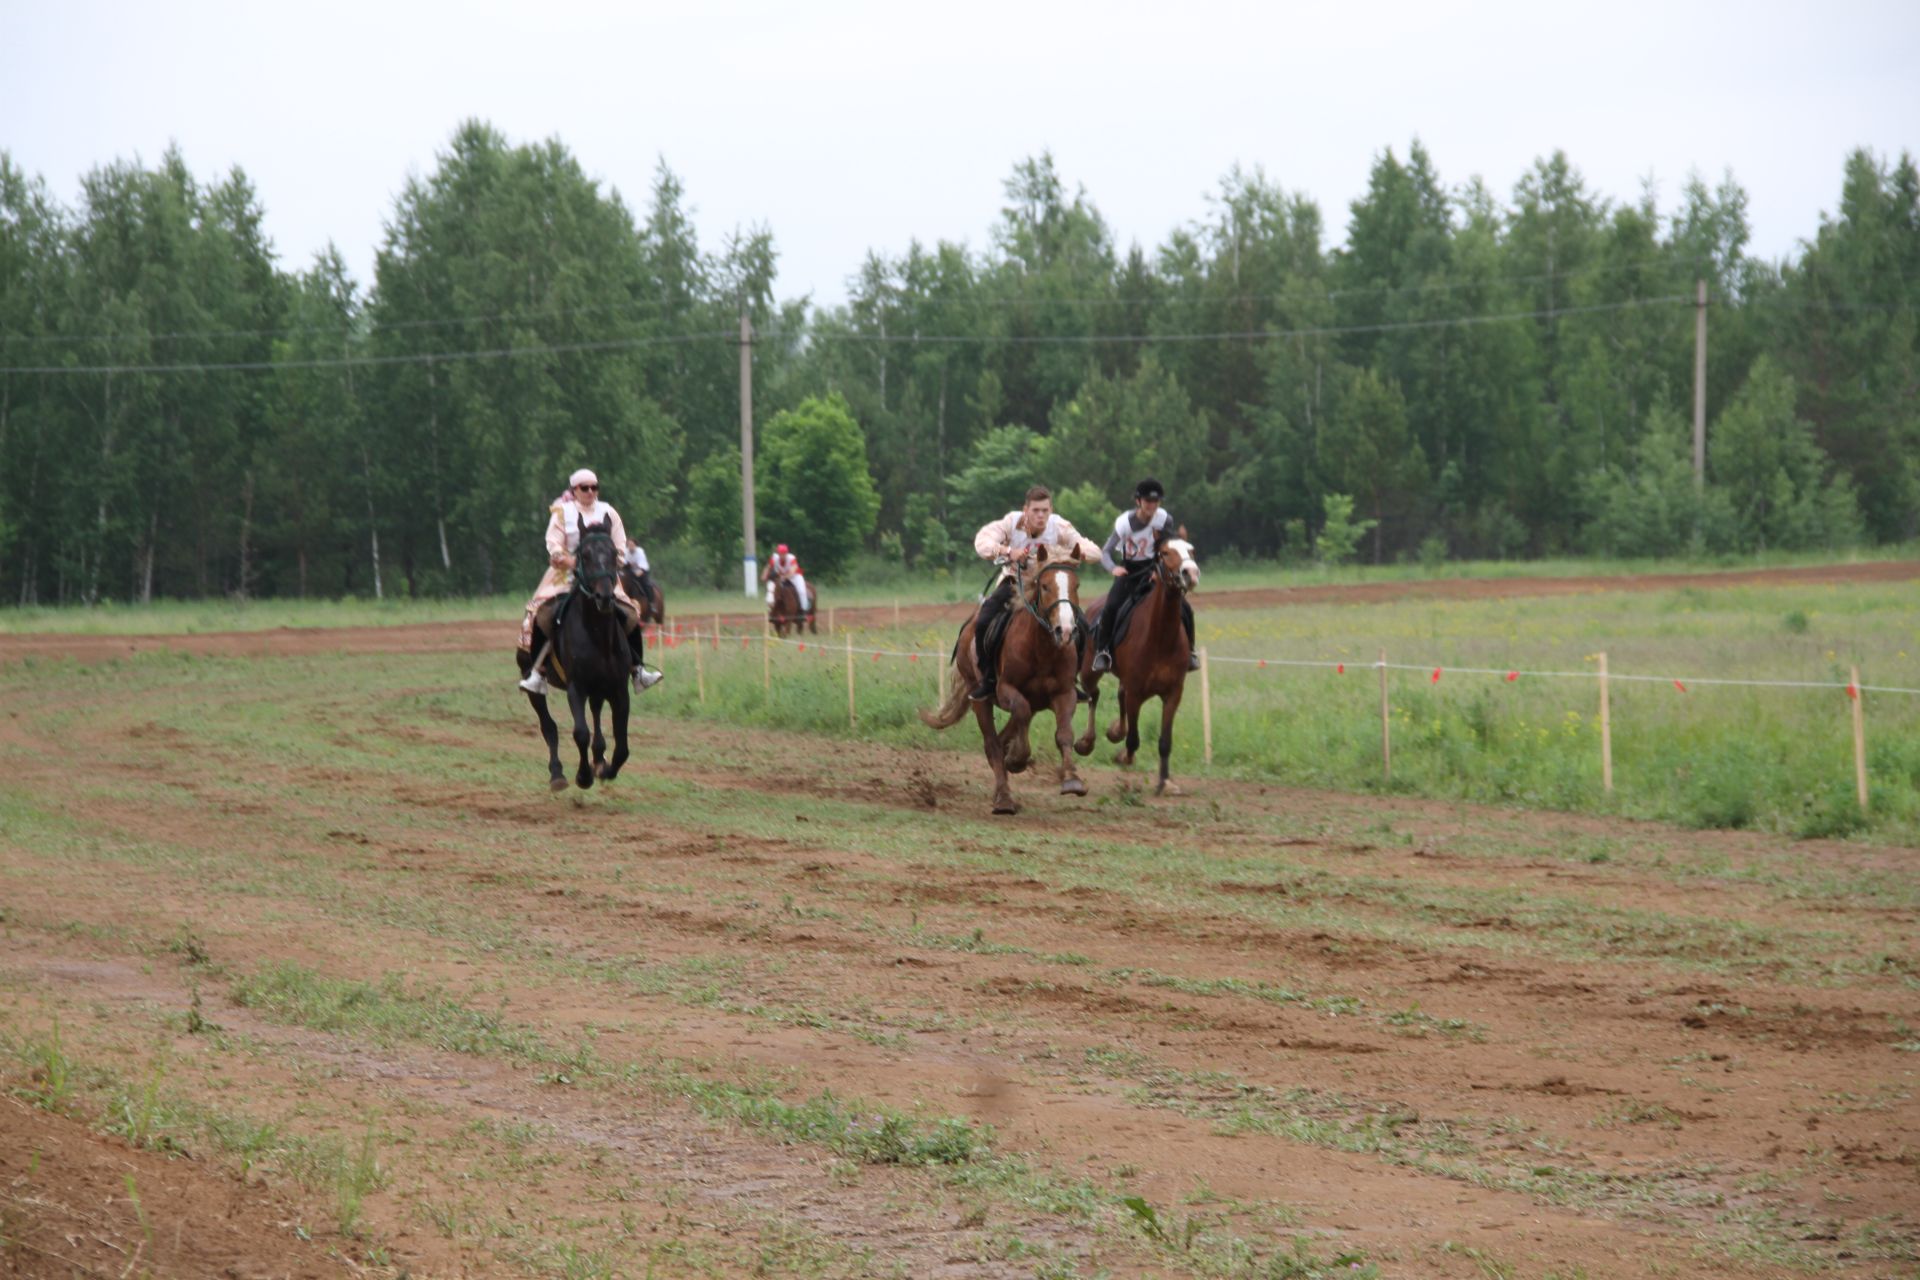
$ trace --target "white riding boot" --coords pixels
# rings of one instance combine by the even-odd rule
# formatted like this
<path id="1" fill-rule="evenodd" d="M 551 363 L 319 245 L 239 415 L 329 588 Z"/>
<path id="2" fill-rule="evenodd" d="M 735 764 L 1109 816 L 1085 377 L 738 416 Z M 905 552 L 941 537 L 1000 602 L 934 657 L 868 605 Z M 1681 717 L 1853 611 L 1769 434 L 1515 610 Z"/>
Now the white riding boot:
<path id="1" fill-rule="evenodd" d="M 544 695 L 550 691 L 548 683 L 540 671 L 534 670 L 517 683 L 521 689 L 531 694 Z"/>

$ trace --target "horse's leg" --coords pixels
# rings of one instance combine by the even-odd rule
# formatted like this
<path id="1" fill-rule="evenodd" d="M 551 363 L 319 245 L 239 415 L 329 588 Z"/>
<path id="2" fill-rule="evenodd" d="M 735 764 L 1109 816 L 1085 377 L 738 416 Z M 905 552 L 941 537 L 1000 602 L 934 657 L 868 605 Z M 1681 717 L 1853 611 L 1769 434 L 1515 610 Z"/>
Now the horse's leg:
<path id="1" fill-rule="evenodd" d="M 994 777 L 992 812 L 997 815 L 1010 815 L 1018 812 L 1018 805 L 1012 796 L 1001 738 L 995 728 L 991 703 L 980 701 L 971 704 L 982 734 L 985 753 Z"/>
<path id="2" fill-rule="evenodd" d="M 1088 722 L 1084 733 L 1074 744 L 1074 749 L 1077 754 L 1084 756 L 1090 754 L 1094 748 L 1097 724 L 1097 707 L 1099 699 L 1099 676 L 1090 676 L 1083 684 L 1088 694 Z"/>
<path id="3" fill-rule="evenodd" d="M 1106 739 L 1112 743 L 1118 743 L 1124 738 L 1126 731 L 1127 697 L 1124 683 L 1117 688 L 1116 699 L 1115 718 L 1105 731 Z"/>
<path id="4" fill-rule="evenodd" d="M 587 723 L 587 700 L 579 681 L 575 680 L 569 685 L 568 696 L 573 719 L 573 737 L 578 750 L 578 765 L 574 778 L 575 785 L 583 789 L 590 789 L 594 781 L 594 774 L 589 762 L 589 750 L 592 736 Z"/>
<path id="5" fill-rule="evenodd" d="M 550 789 L 556 792 L 566 790 L 568 785 L 558 755 L 559 732 L 557 724 L 550 712 L 546 695 L 529 693 L 527 696 L 537 715 L 542 736 L 549 751 Z"/>
<path id="6" fill-rule="evenodd" d="M 1171 790 L 1173 794 L 1180 794 L 1179 785 L 1169 783 L 1169 760 L 1173 742 L 1173 727 L 1175 716 L 1183 695 L 1183 684 L 1177 684 L 1171 692 L 1162 696 L 1163 708 L 1159 739 L 1159 768 L 1156 795 Z"/>
<path id="7" fill-rule="evenodd" d="M 1140 713 L 1147 699 L 1143 696 L 1127 698 L 1126 729 L 1126 739 L 1122 762 L 1129 765 L 1134 763 L 1139 745 L 1139 733 L 1138 724 Z"/>
<path id="8" fill-rule="evenodd" d="M 630 708 L 630 696 L 627 686 L 622 682 L 609 698 L 614 746 L 613 754 L 603 775 L 604 779 L 610 782 L 616 777 L 629 757 L 628 738 L 628 724 Z"/>
<path id="9" fill-rule="evenodd" d="M 1028 769 L 1031 759 L 1031 749 L 1028 730 L 1034 711 L 1027 699 L 1007 683 L 1002 682 L 999 687 L 1001 705 L 1009 711 L 1010 717 L 1000 736 L 1007 772 L 1020 773 Z"/>
<path id="10" fill-rule="evenodd" d="M 605 780 L 609 775 L 606 764 L 605 751 L 606 744 L 601 725 L 601 715 L 605 699 L 600 696 L 593 696 L 591 700 L 592 732 L 591 746 L 595 776 Z"/>
<path id="11" fill-rule="evenodd" d="M 1070 681 L 1065 693 L 1055 698 L 1051 706 L 1056 725 L 1055 740 L 1061 757 L 1060 772 L 1060 794 L 1084 796 L 1087 790 L 1083 781 L 1078 778 L 1074 763 L 1073 717 L 1076 705 L 1074 686 Z"/>

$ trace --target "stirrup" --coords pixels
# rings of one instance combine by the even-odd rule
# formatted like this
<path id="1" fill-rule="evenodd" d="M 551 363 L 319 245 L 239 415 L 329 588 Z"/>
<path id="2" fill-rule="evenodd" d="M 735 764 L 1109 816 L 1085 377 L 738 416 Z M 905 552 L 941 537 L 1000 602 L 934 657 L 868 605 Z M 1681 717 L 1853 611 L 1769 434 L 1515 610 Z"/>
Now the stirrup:
<path id="1" fill-rule="evenodd" d="M 1112 666 L 1112 657 L 1110 651 L 1102 650 L 1096 652 L 1091 667 L 1092 672 L 1097 674 L 1109 672 Z"/>
<path id="2" fill-rule="evenodd" d="M 997 685 L 997 679 L 983 679 L 969 694 L 969 701 L 990 701 L 994 699 Z"/>
<path id="3" fill-rule="evenodd" d="M 551 690 L 542 672 L 534 670 L 518 682 L 518 687 L 529 694 L 544 695 Z"/>
<path id="4" fill-rule="evenodd" d="M 664 672 L 644 666 L 637 666 L 633 673 L 633 682 L 636 692 L 641 692 L 654 686 L 664 679 Z"/>

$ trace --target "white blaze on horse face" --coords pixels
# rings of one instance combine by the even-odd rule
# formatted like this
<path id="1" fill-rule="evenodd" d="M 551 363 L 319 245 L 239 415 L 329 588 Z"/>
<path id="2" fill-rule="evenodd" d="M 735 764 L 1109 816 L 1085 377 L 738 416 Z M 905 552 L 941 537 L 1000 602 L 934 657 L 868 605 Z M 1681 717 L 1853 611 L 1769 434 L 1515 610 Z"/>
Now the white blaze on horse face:
<path id="1" fill-rule="evenodd" d="M 1200 578 L 1200 570 L 1194 558 L 1192 545 L 1183 539 L 1169 539 L 1167 544 L 1175 550 L 1180 562 L 1178 571 L 1187 589 L 1196 588 Z"/>

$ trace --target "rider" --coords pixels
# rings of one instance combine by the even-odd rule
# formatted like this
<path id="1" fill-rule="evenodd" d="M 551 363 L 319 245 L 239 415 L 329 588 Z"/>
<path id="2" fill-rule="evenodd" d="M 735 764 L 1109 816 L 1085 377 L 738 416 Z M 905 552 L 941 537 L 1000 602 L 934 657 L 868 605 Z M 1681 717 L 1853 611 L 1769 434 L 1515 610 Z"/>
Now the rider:
<path id="1" fill-rule="evenodd" d="M 1012 566 L 1025 562 L 1035 545 L 1050 546 L 1070 554 L 1077 547 L 1083 560 L 1090 560 L 1100 552 L 1097 546 L 1079 534 L 1070 522 L 1052 511 L 1051 493 L 1045 486 L 1035 485 L 1027 491 L 1023 508 L 982 526 L 974 541 L 976 552 L 983 560 L 1012 562 L 1002 565 L 994 588 L 985 597 L 977 615 L 974 632 L 975 655 L 981 678 L 969 697 L 976 702 L 994 699 L 997 682 L 997 641 L 994 653 L 984 651 L 994 619 L 1011 603 L 1015 588 L 1015 572 Z"/>
<path id="2" fill-rule="evenodd" d="M 549 567 L 528 603 L 521 631 L 520 649 L 533 655 L 536 663 L 518 684 L 529 693 L 544 694 L 550 690 L 537 662 L 550 638 L 541 631 L 536 616 L 544 602 L 567 593 L 582 525 L 611 518 L 611 533 L 616 548 L 628 545 L 623 522 L 611 505 L 599 502 L 599 482 L 593 470 L 581 468 L 570 475 L 568 491 L 553 501 L 545 538 Z M 629 610 L 632 623 L 628 635 L 634 661 L 633 678 L 636 693 L 658 684 L 664 674 L 643 664 L 643 640 L 638 610 L 616 580 L 614 587 L 615 599 Z"/>
<path id="3" fill-rule="evenodd" d="M 792 582 L 795 587 L 800 610 L 804 614 L 810 612 L 810 597 L 805 579 L 796 556 L 790 552 L 787 544 L 778 544 L 760 576 L 767 585 L 766 602 L 770 608 L 774 602 L 777 582 L 783 580 Z"/>
<path id="4" fill-rule="evenodd" d="M 643 548 L 630 537 L 626 540 L 625 565 L 639 582 L 643 595 L 649 599 L 653 598 L 654 590 L 650 574 L 650 562 Z"/>
<path id="5" fill-rule="evenodd" d="M 1148 477 L 1136 485 L 1134 511 L 1120 513 L 1101 551 L 1101 563 L 1115 578 L 1095 626 L 1095 655 L 1091 669 L 1095 674 L 1110 671 L 1112 662 L 1113 631 L 1123 600 L 1143 594 L 1151 583 L 1161 541 L 1168 536 L 1172 518 L 1161 504 L 1165 490 L 1158 480 Z M 1190 645 L 1189 670 L 1198 670 L 1199 658 L 1194 643 L 1194 621 L 1190 604 L 1182 598 L 1182 620 Z"/>

